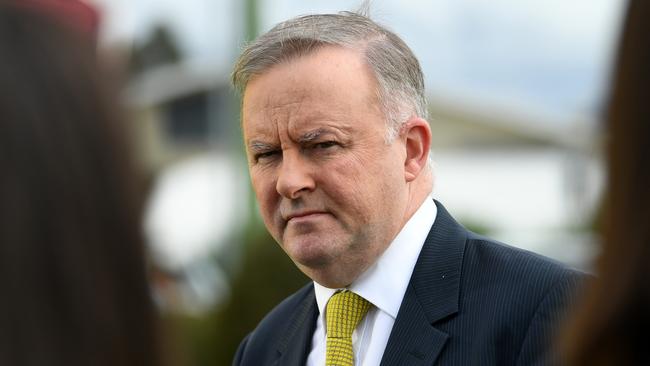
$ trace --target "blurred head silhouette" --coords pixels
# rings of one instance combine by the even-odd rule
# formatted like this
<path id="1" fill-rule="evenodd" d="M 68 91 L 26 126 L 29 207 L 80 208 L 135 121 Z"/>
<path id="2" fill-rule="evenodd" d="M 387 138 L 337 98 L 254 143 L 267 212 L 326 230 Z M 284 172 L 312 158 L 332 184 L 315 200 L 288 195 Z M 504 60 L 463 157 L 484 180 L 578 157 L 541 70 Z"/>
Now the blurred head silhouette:
<path id="1" fill-rule="evenodd" d="M 647 333 L 650 326 L 650 107 L 647 95 L 650 82 L 650 3 L 646 0 L 631 0 L 628 5 L 627 15 L 619 47 L 618 59 L 613 77 L 612 92 L 606 121 L 608 145 L 608 184 L 604 216 L 604 244 L 602 254 L 597 264 L 598 278 L 588 292 L 584 306 L 578 310 L 572 322 L 565 345 L 568 349 L 568 359 L 571 365 L 650 365 L 650 349 L 647 344 Z"/>
<path id="2" fill-rule="evenodd" d="M 88 29 L 88 18 L 66 18 L 71 1 L 50 1 L 41 8 L 37 1 L 0 1 L 0 295 L 0 365 L 157 365 L 156 318 L 146 279 L 143 248 L 140 232 L 140 202 L 136 172 L 130 159 L 128 142 L 114 95 L 105 88 L 95 57 L 92 29 Z M 64 3 L 59 12 L 53 3 Z"/>

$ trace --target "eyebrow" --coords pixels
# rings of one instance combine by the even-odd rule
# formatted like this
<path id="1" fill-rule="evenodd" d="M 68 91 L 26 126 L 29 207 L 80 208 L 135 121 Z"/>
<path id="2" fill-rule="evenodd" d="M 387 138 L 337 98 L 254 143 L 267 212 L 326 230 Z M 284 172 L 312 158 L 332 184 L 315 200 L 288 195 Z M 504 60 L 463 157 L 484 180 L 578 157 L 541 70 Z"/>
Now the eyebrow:
<path id="1" fill-rule="evenodd" d="M 315 130 L 307 132 L 298 138 L 298 142 L 302 144 L 313 142 L 313 141 L 318 139 L 321 136 L 325 134 L 329 133 L 329 131 L 325 129 L 321 128 Z"/>
<path id="2" fill-rule="evenodd" d="M 259 152 L 260 151 L 266 151 L 274 149 L 274 145 L 266 143 L 256 140 L 251 140 L 248 145 L 250 150 Z"/>
<path id="3" fill-rule="evenodd" d="M 324 128 L 319 128 L 314 130 L 307 132 L 300 136 L 297 140 L 298 143 L 303 144 L 307 144 L 312 142 L 316 140 L 323 135 L 330 134 L 334 133 L 328 129 Z M 248 144 L 249 149 L 255 152 L 272 150 L 277 146 L 270 143 L 263 142 L 258 140 L 251 140 Z"/>

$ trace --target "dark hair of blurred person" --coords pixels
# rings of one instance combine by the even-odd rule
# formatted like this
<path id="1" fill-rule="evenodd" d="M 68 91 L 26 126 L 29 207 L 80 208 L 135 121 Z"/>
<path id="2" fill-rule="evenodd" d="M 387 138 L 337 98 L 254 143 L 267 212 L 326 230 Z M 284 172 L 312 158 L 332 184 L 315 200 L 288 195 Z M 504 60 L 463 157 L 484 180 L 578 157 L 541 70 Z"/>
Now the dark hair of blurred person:
<path id="1" fill-rule="evenodd" d="M 146 279 L 143 242 L 140 231 L 140 196 L 125 127 L 118 111 L 115 95 L 106 89 L 94 55 L 92 36 L 83 32 L 78 22 L 65 23 L 50 10 L 41 11 L 35 6 L 0 0 L 0 365 L 95 365 L 159 365 L 156 315 Z"/>
<path id="2" fill-rule="evenodd" d="M 585 304 L 576 313 L 564 343 L 570 365 L 650 365 L 650 348 L 647 343 L 647 333 L 650 328 L 650 102 L 647 95 L 650 84 L 650 3 L 646 0 L 631 0 L 628 5 L 626 22 L 623 30 L 612 87 L 612 93 L 607 118 L 608 150 L 608 183 L 604 216 L 604 247 L 597 266 L 598 278 L 588 292 Z"/>

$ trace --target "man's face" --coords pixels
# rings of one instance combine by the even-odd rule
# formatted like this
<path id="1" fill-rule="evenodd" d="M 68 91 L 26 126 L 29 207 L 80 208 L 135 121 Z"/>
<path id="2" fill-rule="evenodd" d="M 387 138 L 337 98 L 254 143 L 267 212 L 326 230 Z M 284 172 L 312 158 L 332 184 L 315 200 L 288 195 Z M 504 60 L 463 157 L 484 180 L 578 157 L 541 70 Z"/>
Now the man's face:
<path id="1" fill-rule="evenodd" d="M 400 137 L 388 145 L 385 141 L 386 128 L 381 108 L 377 102 L 375 78 L 358 53 L 339 47 L 327 46 L 313 53 L 275 66 L 250 81 L 244 93 L 242 112 L 243 130 L 252 182 L 266 227 L 285 251 L 303 272 L 326 287 L 341 287 L 349 285 L 380 256 L 404 224 L 408 197 L 404 174 L 405 144 Z"/>

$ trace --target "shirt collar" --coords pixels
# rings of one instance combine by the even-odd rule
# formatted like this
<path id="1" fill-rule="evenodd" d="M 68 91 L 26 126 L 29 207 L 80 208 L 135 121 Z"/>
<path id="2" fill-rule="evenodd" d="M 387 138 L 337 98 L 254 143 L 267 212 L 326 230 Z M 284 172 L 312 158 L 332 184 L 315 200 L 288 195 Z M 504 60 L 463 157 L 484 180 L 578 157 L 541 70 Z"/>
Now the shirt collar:
<path id="1" fill-rule="evenodd" d="M 369 301 L 375 306 L 395 319 L 405 293 L 418 257 L 427 236 L 435 220 L 437 213 L 436 205 L 431 198 L 426 198 L 386 250 L 373 265 L 369 268 L 354 282 L 347 288 Z M 329 299 L 338 289 L 331 289 L 314 282 L 315 295 L 319 311 L 322 315 Z"/>

